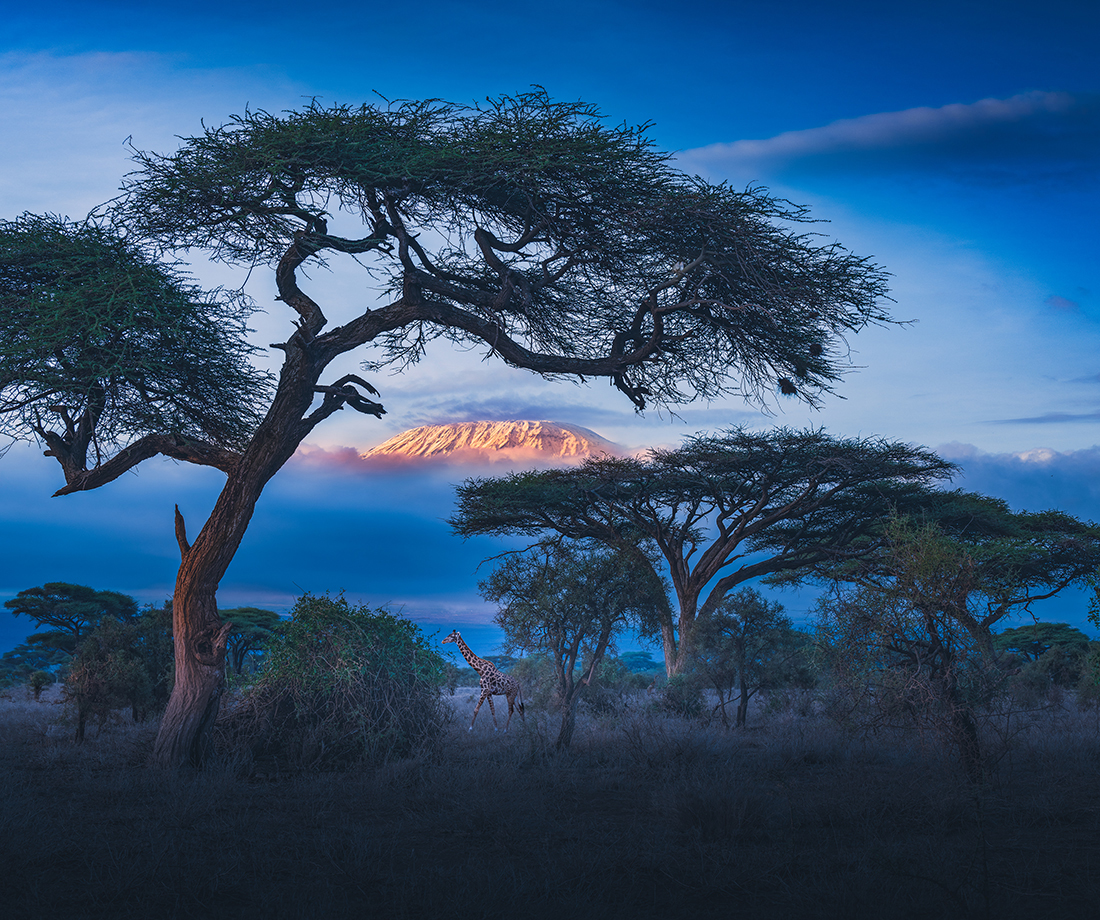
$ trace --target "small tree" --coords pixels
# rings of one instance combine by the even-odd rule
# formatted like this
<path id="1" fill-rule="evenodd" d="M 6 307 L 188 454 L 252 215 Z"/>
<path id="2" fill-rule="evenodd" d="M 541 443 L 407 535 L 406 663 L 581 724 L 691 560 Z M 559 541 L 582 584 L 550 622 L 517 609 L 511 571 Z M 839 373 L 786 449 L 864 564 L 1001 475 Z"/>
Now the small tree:
<path id="1" fill-rule="evenodd" d="M 810 677 L 806 667 L 806 636 L 794 629 L 792 621 L 784 614 L 782 604 L 765 599 L 757 590 L 746 588 L 725 597 L 720 604 L 698 622 L 697 667 L 718 694 L 717 708 L 725 726 L 729 724 L 726 707 L 732 701 L 735 688 L 738 692 L 735 726 L 746 726 L 748 704 L 759 690 L 798 685 L 805 686 Z"/>
<path id="2" fill-rule="evenodd" d="M 220 614 L 224 621 L 233 625 L 227 636 L 227 649 L 228 659 L 235 675 L 240 676 L 246 658 L 249 654 L 265 649 L 278 634 L 284 620 L 273 611 L 252 607 L 241 607 L 222 610 Z"/>
<path id="3" fill-rule="evenodd" d="M 105 617 L 84 638 L 78 648 L 66 679 L 65 697 L 76 706 L 76 741 L 81 744 L 85 739 L 87 721 L 94 716 L 102 725 L 111 710 L 129 707 L 135 722 L 141 722 L 151 713 L 163 708 L 169 698 L 172 680 L 173 647 L 170 633 L 171 615 L 170 604 L 160 608 L 148 608 L 139 616 L 126 619 Z"/>
<path id="4" fill-rule="evenodd" d="M 1058 512 L 1012 513 L 1003 501 L 969 493 L 943 493 L 919 519 L 893 517 L 886 525 L 880 551 L 832 569 L 838 580 L 833 596 L 822 601 L 823 624 L 839 666 L 853 676 L 853 689 L 877 684 L 879 701 L 919 718 L 930 718 L 942 726 L 959 754 L 968 778 L 978 780 L 984 772 L 977 711 L 1001 680 L 991 627 L 1021 608 L 1026 611 L 1034 601 L 1051 597 L 1075 582 L 1085 580 L 1100 561 L 1100 528 Z"/>
<path id="5" fill-rule="evenodd" d="M 43 690 L 55 682 L 55 677 L 50 671 L 42 670 L 36 670 L 31 673 L 28 680 L 29 685 L 33 692 L 35 701 L 39 701 Z"/>
<path id="6" fill-rule="evenodd" d="M 556 745 L 559 749 L 569 746 L 575 726 L 576 708 L 584 690 L 593 685 L 602 662 L 618 634 L 633 621 L 651 619 L 663 600 L 664 588 L 649 566 L 639 566 L 634 556 L 613 552 L 596 545 L 572 545 L 559 541 L 548 541 L 504 561 L 480 587 L 482 596 L 500 607 L 494 621 L 504 630 L 506 647 L 548 656 L 553 664 L 562 719 Z M 576 665 L 582 664 L 579 678 Z"/>

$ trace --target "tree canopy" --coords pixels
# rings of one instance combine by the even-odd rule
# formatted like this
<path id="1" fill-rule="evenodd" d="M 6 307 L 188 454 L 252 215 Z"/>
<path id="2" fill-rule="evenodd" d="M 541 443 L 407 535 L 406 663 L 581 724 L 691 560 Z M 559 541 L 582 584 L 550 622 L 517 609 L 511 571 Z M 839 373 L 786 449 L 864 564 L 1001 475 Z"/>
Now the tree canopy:
<path id="1" fill-rule="evenodd" d="M 36 621 L 39 626 L 47 625 L 67 639 L 65 650 L 71 653 L 87 631 L 105 618 L 128 619 L 137 615 L 138 607 L 133 597 L 113 591 L 98 591 L 89 587 L 60 582 L 56 582 L 20 591 L 16 596 L 4 602 L 4 606 L 15 616 L 25 615 Z"/>
<path id="2" fill-rule="evenodd" d="M 239 294 L 221 291 L 206 293 L 191 284 L 176 267 L 157 261 L 149 251 L 115 229 L 88 221 L 70 222 L 57 217 L 26 214 L 16 220 L 0 221 L 0 433 L 15 437 L 36 437 L 62 466 L 67 483 L 58 494 L 100 486 L 155 453 L 202 464 L 244 444 L 261 417 L 260 404 L 268 389 L 268 377 L 250 367 L 245 325 L 250 303 Z"/>
<path id="3" fill-rule="evenodd" d="M 591 685 L 608 650 L 613 651 L 616 637 L 630 626 L 652 621 L 659 610 L 667 607 L 666 588 L 648 565 L 640 564 L 636 556 L 610 550 L 596 543 L 586 546 L 548 540 L 519 555 L 508 556 L 479 587 L 483 598 L 499 605 L 494 621 L 504 630 L 506 648 L 550 656 L 563 717 L 556 746 L 568 747 L 573 733 L 576 706 L 584 689 Z M 579 661 L 584 663 L 579 681 L 575 672 Z"/>
<path id="4" fill-rule="evenodd" d="M 592 539 L 637 554 L 639 541 L 655 548 L 663 558 L 679 605 L 678 622 L 667 609 L 661 623 L 666 663 L 671 673 L 684 667 L 691 656 L 691 632 L 697 614 L 715 606 L 730 589 L 753 578 L 825 564 L 834 565 L 869 552 L 876 529 L 893 508 L 926 501 L 930 484 L 953 474 L 955 467 L 928 451 L 885 440 L 835 438 L 820 430 L 750 432 L 738 427 L 716 435 L 689 438 L 679 450 L 652 450 L 643 458 L 595 458 L 577 467 L 469 480 L 458 489 L 458 508 L 450 521 L 458 534 L 557 534 L 574 539 Z"/>
<path id="5" fill-rule="evenodd" d="M 225 621 L 232 623 L 232 628 L 227 637 L 227 647 L 229 660 L 235 674 L 240 675 L 246 658 L 249 653 L 265 648 L 278 633 L 284 622 L 282 618 L 273 611 L 252 607 L 240 607 L 220 610 L 220 614 Z"/>
<path id="6" fill-rule="evenodd" d="M 781 390 L 813 401 L 836 382 L 848 356 L 840 336 L 889 319 L 883 270 L 835 245 L 790 228 L 808 220 L 808 210 L 754 189 L 739 191 L 681 174 L 640 127 L 609 127 L 591 104 L 555 102 L 538 90 L 470 107 L 433 100 L 380 106 L 311 106 L 281 115 L 252 111 L 185 141 L 176 154 L 136 153 L 139 169 L 128 178 L 113 214 L 132 230 L 169 248 L 200 248 L 229 263 L 276 265 L 280 298 L 301 315 L 301 334 L 320 357 L 380 338 L 387 350 L 381 361 L 415 361 L 428 340 L 440 336 L 489 348 L 509 363 L 550 375 L 606 376 L 637 405 L 675 403 L 732 389 L 751 395 Z M 294 273 L 304 261 L 330 259 L 340 253 L 359 258 L 389 302 L 322 336 L 325 317 L 298 285 Z"/>

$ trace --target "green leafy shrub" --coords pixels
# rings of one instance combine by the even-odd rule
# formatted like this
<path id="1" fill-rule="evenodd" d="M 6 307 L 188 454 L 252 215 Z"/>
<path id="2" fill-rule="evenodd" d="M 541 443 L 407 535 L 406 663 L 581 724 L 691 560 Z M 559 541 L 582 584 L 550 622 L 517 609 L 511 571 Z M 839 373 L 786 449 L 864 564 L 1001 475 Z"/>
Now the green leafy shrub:
<path id="1" fill-rule="evenodd" d="M 673 676 L 668 681 L 664 689 L 661 700 L 661 706 L 668 714 L 684 718 L 698 718 L 702 716 L 704 709 L 704 703 L 701 689 L 698 682 L 693 675 L 681 673 Z"/>
<path id="2" fill-rule="evenodd" d="M 519 681 L 522 688 L 523 699 L 526 706 L 549 711 L 559 711 L 561 704 L 556 673 L 552 659 L 548 655 L 538 654 L 518 659 L 508 673 Z"/>
<path id="3" fill-rule="evenodd" d="M 31 673 L 28 680 L 28 684 L 33 691 L 35 700 L 39 700 L 42 692 L 45 688 L 55 682 L 54 676 L 51 672 L 43 670 L 36 670 Z"/>
<path id="4" fill-rule="evenodd" d="M 445 660 L 430 648 L 421 630 L 414 623 L 385 611 L 350 605 L 344 597 L 306 595 L 299 599 L 281 635 L 270 641 L 266 668 L 222 726 L 234 746 L 247 749 L 255 760 L 274 760 L 279 767 L 302 770 L 335 768 L 359 762 L 377 763 L 389 757 L 410 755 L 436 743 L 450 715 L 439 697 L 446 680 Z"/>

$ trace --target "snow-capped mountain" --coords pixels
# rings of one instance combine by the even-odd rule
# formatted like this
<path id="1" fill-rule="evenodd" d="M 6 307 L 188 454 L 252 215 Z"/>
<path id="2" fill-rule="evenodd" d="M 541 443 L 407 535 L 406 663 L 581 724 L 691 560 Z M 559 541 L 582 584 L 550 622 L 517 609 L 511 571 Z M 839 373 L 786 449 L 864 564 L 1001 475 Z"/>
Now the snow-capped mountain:
<path id="1" fill-rule="evenodd" d="M 362 455 L 365 460 L 443 460 L 462 463 L 507 461 L 545 463 L 580 461 L 588 457 L 606 454 L 621 456 L 626 453 L 623 448 L 582 427 L 563 423 L 541 420 L 537 421 L 478 421 L 424 426 L 415 428 L 393 437 Z"/>

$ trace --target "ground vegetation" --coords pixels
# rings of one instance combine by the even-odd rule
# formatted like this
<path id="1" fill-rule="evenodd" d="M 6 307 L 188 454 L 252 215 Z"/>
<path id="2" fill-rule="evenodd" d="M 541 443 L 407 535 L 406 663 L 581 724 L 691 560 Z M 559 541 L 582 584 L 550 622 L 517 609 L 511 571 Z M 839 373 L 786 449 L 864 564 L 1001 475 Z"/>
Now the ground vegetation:
<path id="1" fill-rule="evenodd" d="M 0 855 L 8 883 L 0 888 L 0 911 L 6 916 L 72 916 L 89 920 L 197 916 L 245 920 L 364 916 L 480 918 L 521 914 L 539 920 L 571 915 L 630 920 L 639 916 L 827 920 L 878 920 L 887 908 L 899 920 L 1089 916 L 1100 880 L 1094 855 L 1100 805 L 1095 779 L 1100 736 L 1098 709 L 1080 710 L 1072 699 L 982 725 L 987 747 L 1002 746 L 981 786 L 967 783 L 950 751 L 909 726 L 851 731 L 811 705 L 774 706 L 783 695 L 762 691 L 752 701 L 746 732 L 668 715 L 640 690 L 627 711 L 597 714 L 582 706 L 570 748 L 556 749 L 557 715 L 530 709 L 525 727 L 504 737 L 486 726 L 466 732 L 475 690 L 443 698 L 458 714 L 431 751 L 333 772 L 263 771 L 214 751 L 202 773 L 161 775 L 142 768 L 155 739 L 155 725 L 112 720 L 89 731 L 89 743 L 74 745 L 71 719 L 49 688 L 37 704 L 25 693 L 0 702 Z"/>

